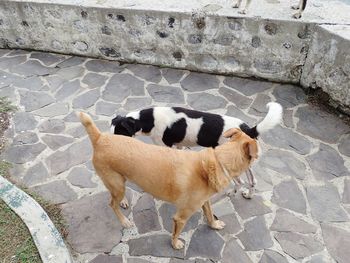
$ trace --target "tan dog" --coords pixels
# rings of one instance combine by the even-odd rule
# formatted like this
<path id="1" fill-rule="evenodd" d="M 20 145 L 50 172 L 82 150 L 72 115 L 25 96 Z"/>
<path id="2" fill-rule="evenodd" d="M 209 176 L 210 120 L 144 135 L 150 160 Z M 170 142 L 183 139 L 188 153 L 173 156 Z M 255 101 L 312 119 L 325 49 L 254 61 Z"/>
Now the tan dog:
<path id="1" fill-rule="evenodd" d="M 147 144 L 130 137 L 101 133 L 95 125 L 89 115 L 80 112 L 79 117 L 89 136 L 93 147 L 93 164 L 97 173 L 111 194 L 111 206 L 121 223 L 125 227 L 132 227 L 131 223 L 122 213 L 119 206 L 124 197 L 126 180 L 129 180 L 157 198 L 174 204 L 178 208 L 174 218 L 174 225 L 172 237 L 172 246 L 176 249 L 181 249 L 185 245 L 178 238 L 187 221 L 198 209 L 202 208 L 207 219 L 209 226 L 214 229 L 221 229 L 225 226 L 224 222 L 214 219 L 209 200 L 211 196 L 227 187 L 232 179 L 239 177 L 242 172 L 246 171 L 251 164 L 258 156 L 258 149 L 257 142 L 238 129 L 231 129 L 225 132 L 224 136 L 231 139 L 227 142 L 215 148 L 208 148 L 199 152 L 179 150 L 171 148 Z"/>

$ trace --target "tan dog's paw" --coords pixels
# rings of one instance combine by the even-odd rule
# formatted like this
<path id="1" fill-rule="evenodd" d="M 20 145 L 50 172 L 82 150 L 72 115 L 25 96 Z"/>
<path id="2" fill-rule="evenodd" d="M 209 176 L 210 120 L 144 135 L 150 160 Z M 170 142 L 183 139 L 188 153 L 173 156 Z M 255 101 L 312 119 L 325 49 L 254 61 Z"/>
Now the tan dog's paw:
<path id="1" fill-rule="evenodd" d="M 173 241 L 172 244 L 173 248 L 176 249 L 182 249 L 184 247 L 184 243 L 180 240 L 175 240 L 177 241 Z"/>
<path id="2" fill-rule="evenodd" d="M 131 222 L 126 218 L 121 222 L 121 223 L 124 228 L 129 228 L 133 227 L 133 223 Z"/>
<path id="3" fill-rule="evenodd" d="M 122 201 L 120 203 L 120 207 L 124 208 L 122 209 L 126 209 L 130 206 L 129 205 L 128 201 L 126 197 L 124 197 Z"/>
<path id="4" fill-rule="evenodd" d="M 224 224 L 226 223 L 220 220 L 216 220 L 211 224 L 211 228 L 218 230 L 220 230 L 224 228 L 226 224 Z"/>

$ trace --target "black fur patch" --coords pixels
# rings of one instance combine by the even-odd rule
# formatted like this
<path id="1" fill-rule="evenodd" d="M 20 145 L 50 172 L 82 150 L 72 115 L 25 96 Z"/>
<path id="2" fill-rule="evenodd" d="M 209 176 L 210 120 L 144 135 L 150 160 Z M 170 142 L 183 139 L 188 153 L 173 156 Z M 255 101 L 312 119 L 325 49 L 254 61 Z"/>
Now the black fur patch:
<path id="1" fill-rule="evenodd" d="M 224 127 L 224 120 L 220 115 L 192 110 L 182 108 L 178 107 L 173 107 L 174 111 L 177 113 L 185 113 L 188 117 L 197 119 L 198 118 L 203 118 L 203 123 L 198 133 L 197 144 L 204 147 L 214 147 L 218 146 L 218 143 Z"/>
<path id="2" fill-rule="evenodd" d="M 136 120 L 130 117 L 124 117 L 119 115 L 112 119 L 112 125 L 114 125 L 114 134 L 128 136 L 130 137 L 135 135 L 135 133 L 141 129 L 140 125 L 139 124 L 139 120 Z"/>
<path id="3" fill-rule="evenodd" d="M 187 126 L 186 119 L 182 118 L 175 122 L 174 122 L 170 128 L 168 126 L 164 132 L 162 139 L 162 140 L 166 146 L 172 147 L 175 143 L 177 143 L 181 142 L 184 138 L 186 134 L 186 130 Z"/>
<path id="4" fill-rule="evenodd" d="M 243 123 L 239 126 L 242 131 L 252 138 L 255 139 L 259 136 L 259 134 L 256 128 L 256 126 L 255 126 L 252 128 L 251 128 L 245 123 Z"/>
<path id="5" fill-rule="evenodd" d="M 302 11 L 304 11 L 307 3 L 307 0 L 303 0 L 302 5 Z"/>
<path id="6" fill-rule="evenodd" d="M 140 120 L 139 118 L 141 128 L 143 133 L 148 133 L 153 129 L 154 125 L 154 121 L 153 108 L 149 108 L 151 109 L 145 109 L 140 111 Z"/>

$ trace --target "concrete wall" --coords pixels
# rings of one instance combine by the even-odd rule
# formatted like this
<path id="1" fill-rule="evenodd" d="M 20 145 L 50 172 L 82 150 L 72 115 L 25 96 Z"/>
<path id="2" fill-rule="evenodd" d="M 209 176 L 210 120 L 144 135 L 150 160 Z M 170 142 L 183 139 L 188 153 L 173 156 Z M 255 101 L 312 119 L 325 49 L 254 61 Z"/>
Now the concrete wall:
<path id="1" fill-rule="evenodd" d="M 301 80 L 301 84 L 306 87 L 311 87 L 316 88 L 321 87 L 323 91 L 329 94 L 332 99 L 341 107 L 350 107 L 350 26 L 342 25 L 321 25 L 316 27 L 316 29 L 313 35 L 312 46 L 308 53 Z"/>

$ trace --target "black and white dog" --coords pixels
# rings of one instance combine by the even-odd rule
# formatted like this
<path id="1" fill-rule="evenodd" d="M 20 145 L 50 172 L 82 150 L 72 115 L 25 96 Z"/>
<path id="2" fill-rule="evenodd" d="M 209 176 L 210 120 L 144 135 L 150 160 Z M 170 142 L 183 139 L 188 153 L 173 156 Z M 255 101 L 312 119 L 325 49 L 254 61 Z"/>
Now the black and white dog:
<path id="1" fill-rule="evenodd" d="M 282 109 L 281 105 L 275 102 L 271 102 L 267 104 L 268 112 L 264 119 L 258 124 L 251 128 L 240 119 L 228 116 L 197 111 L 178 107 L 155 107 L 128 113 L 125 117 L 117 115 L 112 121 L 111 128 L 112 133 L 126 136 L 145 135 L 150 136 L 155 144 L 171 147 L 175 146 L 179 148 L 196 146 L 209 147 L 215 147 L 225 142 L 227 139 L 223 137 L 223 133 L 231 128 L 239 128 L 252 138 L 256 139 L 261 134 L 271 129 L 282 121 Z M 251 198 L 254 192 L 255 180 L 250 170 L 247 174 L 249 186 L 248 192 L 242 192 L 246 198 Z M 236 182 L 236 190 L 240 186 L 242 182 Z"/>

